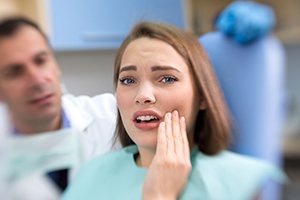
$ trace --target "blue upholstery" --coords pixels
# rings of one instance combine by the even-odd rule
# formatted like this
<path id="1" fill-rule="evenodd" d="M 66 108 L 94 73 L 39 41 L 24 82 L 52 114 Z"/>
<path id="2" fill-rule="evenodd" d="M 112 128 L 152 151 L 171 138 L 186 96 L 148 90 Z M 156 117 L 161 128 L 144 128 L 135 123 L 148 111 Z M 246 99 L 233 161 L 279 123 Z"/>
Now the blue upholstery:
<path id="1" fill-rule="evenodd" d="M 215 70 L 226 100 L 231 111 L 235 126 L 232 150 L 237 152 L 262 158 L 270 161 L 281 166 L 282 158 L 282 151 L 281 147 L 283 127 L 285 112 L 284 94 L 285 56 L 283 48 L 278 40 L 274 37 L 269 35 L 258 40 L 248 45 L 243 45 L 239 44 L 232 39 L 219 32 L 211 32 L 201 37 L 199 40 L 207 51 Z M 269 199 L 277 199 L 275 196 Z"/>

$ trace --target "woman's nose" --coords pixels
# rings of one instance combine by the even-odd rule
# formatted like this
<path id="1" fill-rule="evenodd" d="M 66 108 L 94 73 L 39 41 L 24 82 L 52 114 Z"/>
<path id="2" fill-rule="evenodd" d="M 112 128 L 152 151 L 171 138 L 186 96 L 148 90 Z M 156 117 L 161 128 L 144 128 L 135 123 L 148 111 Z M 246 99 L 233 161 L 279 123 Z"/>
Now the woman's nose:
<path id="1" fill-rule="evenodd" d="M 156 102 L 156 99 L 153 93 L 148 89 L 149 90 L 145 90 L 139 91 L 139 92 L 136 96 L 135 100 L 136 104 L 152 104 Z"/>

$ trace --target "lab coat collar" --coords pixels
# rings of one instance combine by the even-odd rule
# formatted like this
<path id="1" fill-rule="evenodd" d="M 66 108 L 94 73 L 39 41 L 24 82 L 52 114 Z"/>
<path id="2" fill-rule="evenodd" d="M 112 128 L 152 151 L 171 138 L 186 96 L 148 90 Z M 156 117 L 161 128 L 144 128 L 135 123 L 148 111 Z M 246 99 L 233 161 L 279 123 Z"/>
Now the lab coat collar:
<path id="1" fill-rule="evenodd" d="M 83 131 L 93 122 L 94 118 L 91 114 L 82 109 L 81 110 L 75 102 L 72 101 L 76 101 L 75 97 L 71 95 L 63 95 L 62 100 L 62 105 L 66 115 L 69 120 L 70 124 L 71 127 L 81 132 Z"/>

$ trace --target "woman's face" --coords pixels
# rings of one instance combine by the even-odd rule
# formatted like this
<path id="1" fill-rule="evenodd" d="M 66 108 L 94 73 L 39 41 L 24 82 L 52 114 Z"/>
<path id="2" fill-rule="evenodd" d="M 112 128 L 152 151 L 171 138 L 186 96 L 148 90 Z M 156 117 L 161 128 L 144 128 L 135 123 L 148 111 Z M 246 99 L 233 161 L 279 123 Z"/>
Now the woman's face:
<path id="1" fill-rule="evenodd" d="M 157 129 L 159 124 L 163 119 L 166 112 L 170 112 L 174 110 L 178 111 L 180 116 L 184 116 L 186 120 L 188 135 L 192 138 L 196 117 L 200 107 L 200 98 L 197 92 L 194 80 L 187 65 L 182 58 L 171 45 L 160 40 L 143 37 L 135 40 L 128 45 L 123 55 L 119 72 L 119 79 L 117 85 L 116 92 L 117 102 L 118 106 L 124 126 L 130 137 L 139 147 L 151 149 L 156 148 L 157 136 Z"/>

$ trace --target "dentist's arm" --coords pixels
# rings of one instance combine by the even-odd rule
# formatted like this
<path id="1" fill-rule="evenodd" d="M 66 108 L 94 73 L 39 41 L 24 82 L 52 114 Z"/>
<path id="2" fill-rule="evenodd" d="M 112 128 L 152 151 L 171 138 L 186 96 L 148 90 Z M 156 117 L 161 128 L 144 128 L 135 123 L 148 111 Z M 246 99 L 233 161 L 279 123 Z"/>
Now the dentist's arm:
<path id="1" fill-rule="evenodd" d="M 184 117 L 179 117 L 177 110 L 172 113 L 168 113 L 165 115 L 164 122 L 161 123 L 158 129 L 158 134 L 156 154 L 149 168 L 147 176 L 146 176 L 143 188 L 143 194 L 142 199 L 145 200 L 151 199 L 152 200 L 175 200 L 180 194 L 186 185 L 191 168 L 190 155 L 190 151 L 186 132 L 186 128 L 185 121 Z"/>

